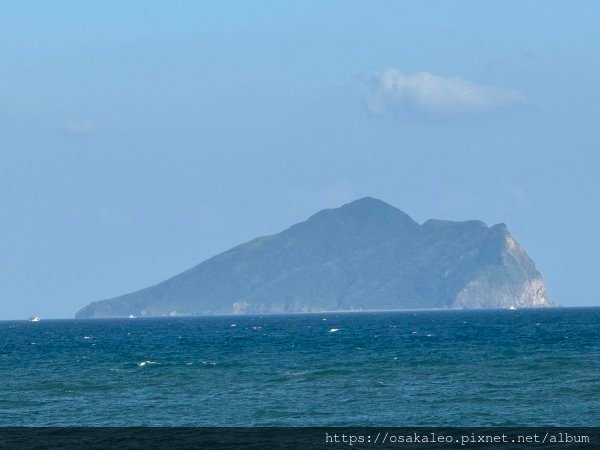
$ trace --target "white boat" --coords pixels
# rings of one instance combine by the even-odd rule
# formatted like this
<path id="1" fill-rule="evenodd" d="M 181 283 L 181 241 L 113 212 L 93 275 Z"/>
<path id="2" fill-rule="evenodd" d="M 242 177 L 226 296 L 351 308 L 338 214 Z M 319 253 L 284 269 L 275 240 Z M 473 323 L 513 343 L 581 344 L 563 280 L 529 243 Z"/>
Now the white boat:
<path id="1" fill-rule="evenodd" d="M 512 305 L 508 308 L 511 310 L 516 310 L 517 308 L 513 305 Z"/>
<path id="2" fill-rule="evenodd" d="M 33 316 L 29 318 L 30 322 L 40 322 L 41 319 L 37 316 Z"/>
<path id="3" fill-rule="evenodd" d="M 130 314 L 129 317 L 129 319 L 134 319 L 138 317 L 132 314 Z"/>

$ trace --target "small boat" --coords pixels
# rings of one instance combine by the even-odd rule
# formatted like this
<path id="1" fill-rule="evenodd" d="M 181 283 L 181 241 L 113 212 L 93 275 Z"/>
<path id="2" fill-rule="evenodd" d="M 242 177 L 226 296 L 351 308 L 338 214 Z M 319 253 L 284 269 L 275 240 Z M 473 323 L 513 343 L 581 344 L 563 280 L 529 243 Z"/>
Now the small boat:
<path id="1" fill-rule="evenodd" d="M 138 317 L 132 314 L 131 313 L 128 317 L 130 318 L 128 319 L 134 319 Z"/>
<path id="2" fill-rule="evenodd" d="M 37 316 L 33 316 L 29 318 L 30 322 L 40 322 L 41 319 Z"/>
<path id="3" fill-rule="evenodd" d="M 511 310 L 516 310 L 517 308 L 513 305 L 512 305 L 508 308 Z"/>

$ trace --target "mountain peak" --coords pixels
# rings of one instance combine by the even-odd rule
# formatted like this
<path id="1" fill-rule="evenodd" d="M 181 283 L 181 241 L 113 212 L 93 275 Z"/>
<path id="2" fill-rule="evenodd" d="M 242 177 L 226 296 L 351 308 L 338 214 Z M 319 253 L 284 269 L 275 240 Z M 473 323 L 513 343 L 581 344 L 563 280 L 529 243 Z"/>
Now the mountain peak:
<path id="1" fill-rule="evenodd" d="M 321 210 L 304 222 L 294 225 L 283 233 L 298 240 L 311 243 L 330 252 L 334 255 L 344 251 L 355 251 L 362 248 L 367 248 L 376 244 L 398 238 L 408 238 L 418 231 L 419 225 L 409 216 L 400 210 L 380 200 L 369 197 L 365 197 L 343 205 L 337 208 Z"/>
<path id="2" fill-rule="evenodd" d="M 356 220 L 360 222 L 367 222 L 376 218 L 400 221 L 410 225 L 418 225 L 410 216 L 399 209 L 381 200 L 371 197 L 364 197 L 345 204 L 337 208 L 325 209 L 318 212 L 309 218 L 307 222 L 315 218 L 337 217 L 346 220 Z"/>
<path id="3" fill-rule="evenodd" d="M 393 206 L 389 204 L 382 200 L 370 196 L 367 196 L 354 200 L 342 205 L 342 207 L 360 207 L 364 206 L 381 207 L 397 209 Z"/>

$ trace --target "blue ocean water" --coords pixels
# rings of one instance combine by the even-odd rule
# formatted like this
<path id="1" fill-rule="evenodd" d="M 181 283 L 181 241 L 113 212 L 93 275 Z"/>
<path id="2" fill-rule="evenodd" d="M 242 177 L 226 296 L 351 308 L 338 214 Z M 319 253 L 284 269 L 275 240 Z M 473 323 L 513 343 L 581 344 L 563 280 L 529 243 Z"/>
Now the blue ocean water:
<path id="1" fill-rule="evenodd" d="M 128 426 L 136 425 L 287 426 L 331 425 L 418 426 L 596 426 L 600 424 L 600 308 L 565 308 L 544 310 L 357 313 L 152 319 L 23 321 L 0 322 L 0 426 Z"/>

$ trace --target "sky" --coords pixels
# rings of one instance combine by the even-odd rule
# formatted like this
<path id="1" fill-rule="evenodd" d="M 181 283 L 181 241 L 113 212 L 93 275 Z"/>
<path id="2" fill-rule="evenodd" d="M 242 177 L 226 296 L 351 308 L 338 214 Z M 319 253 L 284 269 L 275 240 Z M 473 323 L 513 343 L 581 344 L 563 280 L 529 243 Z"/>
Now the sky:
<path id="1" fill-rule="evenodd" d="M 598 2 L 455 1 L 451 2 L 262 1 L 84 2 L 77 1 L 27 2 L 6 0 L 0 18 L 0 319 L 67 318 L 91 301 L 105 299 L 155 284 L 235 245 L 282 230 L 321 209 L 335 207 L 364 196 L 377 197 L 403 210 L 420 223 L 430 218 L 457 220 L 480 219 L 490 225 L 503 222 L 535 261 L 546 281 L 551 297 L 564 306 L 600 305 L 596 282 L 600 243 L 598 198 L 600 194 L 600 35 Z"/>

